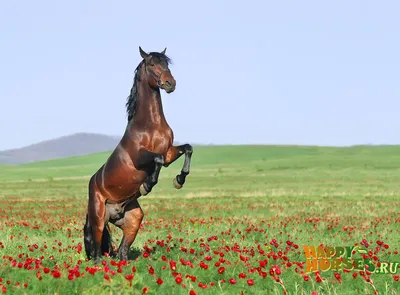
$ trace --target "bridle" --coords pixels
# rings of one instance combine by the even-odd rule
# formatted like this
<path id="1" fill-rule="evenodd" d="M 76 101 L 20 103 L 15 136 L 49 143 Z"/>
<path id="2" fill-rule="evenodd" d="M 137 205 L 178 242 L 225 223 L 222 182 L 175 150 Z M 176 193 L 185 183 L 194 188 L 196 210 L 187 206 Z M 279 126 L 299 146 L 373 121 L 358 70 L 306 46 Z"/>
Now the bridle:
<path id="1" fill-rule="evenodd" d="M 148 68 L 147 64 L 145 64 L 146 70 L 151 73 L 151 74 L 156 81 L 157 82 L 157 86 L 160 87 L 161 87 L 161 77 L 164 72 L 171 71 L 168 68 L 162 71 L 161 72 L 158 77 L 154 72 L 155 71 L 153 71 L 149 69 Z"/>

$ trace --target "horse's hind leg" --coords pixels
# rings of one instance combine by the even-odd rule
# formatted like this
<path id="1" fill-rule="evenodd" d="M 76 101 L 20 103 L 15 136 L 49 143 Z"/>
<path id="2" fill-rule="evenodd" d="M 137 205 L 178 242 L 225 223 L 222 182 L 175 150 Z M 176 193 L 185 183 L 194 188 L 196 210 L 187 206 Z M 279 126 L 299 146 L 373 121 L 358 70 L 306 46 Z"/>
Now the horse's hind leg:
<path id="1" fill-rule="evenodd" d="M 136 237 L 140 227 L 142 221 L 144 216 L 144 214 L 136 198 L 130 203 L 129 203 L 125 209 L 126 210 L 124 215 L 123 220 L 120 226 L 123 232 L 123 237 L 120 245 L 118 251 L 118 258 L 121 260 L 128 260 L 128 252 L 130 247 L 134 241 Z"/>
<path id="2" fill-rule="evenodd" d="M 88 209 L 87 218 L 84 230 L 85 240 L 85 249 L 89 259 L 93 258 L 96 264 L 100 262 L 101 257 L 103 253 L 102 249 L 106 244 L 103 240 L 103 233 L 105 225 L 105 203 L 100 193 L 97 191 L 94 179 L 94 177 L 92 177 L 89 183 L 89 192 Z"/>

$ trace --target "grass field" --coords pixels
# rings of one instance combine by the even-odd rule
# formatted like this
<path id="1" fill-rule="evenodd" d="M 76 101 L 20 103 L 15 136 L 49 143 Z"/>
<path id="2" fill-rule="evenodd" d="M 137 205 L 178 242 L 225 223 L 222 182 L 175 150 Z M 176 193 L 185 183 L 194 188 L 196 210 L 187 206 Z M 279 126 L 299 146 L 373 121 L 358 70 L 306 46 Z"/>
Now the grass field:
<path id="1" fill-rule="evenodd" d="M 400 146 L 359 146 L 346 148 L 289 146 L 216 146 L 212 147 L 195 147 L 191 172 L 182 190 L 174 190 L 171 179 L 181 170 L 183 158 L 161 172 L 159 182 L 150 194 L 139 199 L 146 216 L 126 263 L 105 257 L 102 265 L 98 267 L 85 260 L 83 245 L 83 226 L 87 201 L 87 186 L 89 178 L 106 160 L 108 153 L 15 166 L 0 166 L 0 291 L 13 294 L 289 294 L 400 294 L 399 264 L 400 233 Z M 321 246 L 327 251 L 332 247 L 361 245 L 367 253 L 353 252 L 352 258 L 375 265 L 376 269 L 364 269 L 362 263 L 354 269 L 344 270 L 340 267 L 346 261 L 332 258 L 332 270 L 308 273 L 303 245 Z M 119 245 L 121 232 L 111 225 L 115 246 Z M 385 270 L 397 273 L 375 273 L 384 269 L 385 262 L 392 262 Z"/>

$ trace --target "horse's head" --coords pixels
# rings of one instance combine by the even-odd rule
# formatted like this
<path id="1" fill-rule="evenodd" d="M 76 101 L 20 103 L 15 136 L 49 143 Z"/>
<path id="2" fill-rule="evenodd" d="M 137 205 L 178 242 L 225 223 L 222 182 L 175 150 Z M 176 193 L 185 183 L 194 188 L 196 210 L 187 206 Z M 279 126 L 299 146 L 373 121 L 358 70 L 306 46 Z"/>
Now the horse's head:
<path id="1" fill-rule="evenodd" d="M 165 55 L 166 47 L 161 53 L 155 52 L 148 53 L 144 52 L 140 46 L 139 49 L 140 53 L 144 60 L 144 65 L 146 68 L 146 72 L 150 74 L 148 80 L 151 87 L 155 87 L 163 89 L 168 93 L 174 92 L 176 86 L 176 82 L 168 66 L 170 59 Z"/>

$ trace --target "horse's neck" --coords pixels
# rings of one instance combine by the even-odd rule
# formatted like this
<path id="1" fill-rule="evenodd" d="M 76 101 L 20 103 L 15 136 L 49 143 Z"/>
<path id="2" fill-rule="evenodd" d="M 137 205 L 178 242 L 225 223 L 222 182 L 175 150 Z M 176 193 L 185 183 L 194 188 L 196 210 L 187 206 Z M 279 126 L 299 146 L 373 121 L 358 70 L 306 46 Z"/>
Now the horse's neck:
<path id="1" fill-rule="evenodd" d="M 163 110 L 161 97 L 159 89 L 151 89 L 146 80 L 142 82 L 140 86 L 139 93 L 139 97 L 137 115 L 137 120 L 143 120 L 146 124 L 151 123 L 155 125 L 159 125 L 164 123 L 166 121 Z"/>

